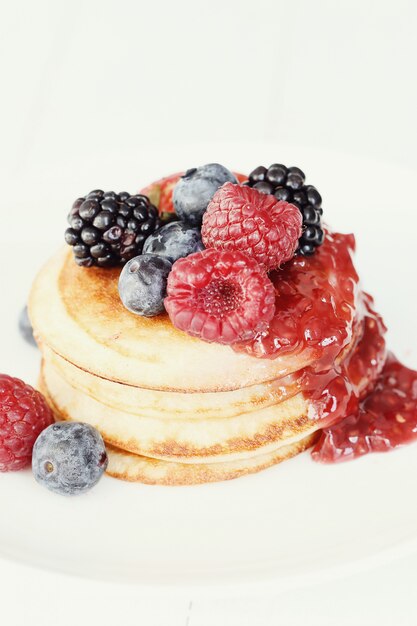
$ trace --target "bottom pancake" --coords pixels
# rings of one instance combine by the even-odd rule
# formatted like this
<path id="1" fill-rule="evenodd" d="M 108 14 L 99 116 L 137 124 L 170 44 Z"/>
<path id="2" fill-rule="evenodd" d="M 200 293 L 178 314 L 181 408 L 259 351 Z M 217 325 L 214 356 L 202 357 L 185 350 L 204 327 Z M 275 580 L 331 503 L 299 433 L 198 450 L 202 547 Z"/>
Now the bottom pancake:
<path id="1" fill-rule="evenodd" d="M 260 471 L 290 458 L 302 452 L 314 444 L 318 434 L 315 432 L 295 442 L 280 447 L 276 450 L 242 459 L 237 460 L 206 463 L 183 463 L 172 461 L 168 461 L 141 456 L 122 450 L 110 445 L 106 445 L 109 458 L 107 473 L 116 478 L 132 482 L 137 482 L 154 485 L 176 486 L 201 484 L 229 480 Z M 51 408 L 57 421 L 65 419 L 67 416 L 61 414 L 51 398 L 42 376 L 41 375 L 38 386 Z"/>
<path id="2" fill-rule="evenodd" d="M 165 461 L 143 457 L 108 446 L 109 463 L 107 473 L 116 478 L 133 482 L 139 482 L 151 485 L 177 486 L 192 485 L 231 480 L 246 475 L 258 472 L 288 459 L 304 451 L 315 443 L 318 433 L 314 433 L 299 441 L 282 447 L 275 451 L 242 460 L 202 464 L 187 464 Z"/>

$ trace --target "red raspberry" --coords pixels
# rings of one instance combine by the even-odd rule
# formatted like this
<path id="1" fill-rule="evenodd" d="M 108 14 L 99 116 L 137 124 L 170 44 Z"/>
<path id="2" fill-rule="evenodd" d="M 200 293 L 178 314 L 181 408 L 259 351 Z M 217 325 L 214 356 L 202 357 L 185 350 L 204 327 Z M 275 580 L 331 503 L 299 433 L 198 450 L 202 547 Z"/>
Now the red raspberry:
<path id="1" fill-rule="evenodd" d="M 31 464 L 32 449 L 39 434 L 54 421 L 51 410 L 40 393 L 20 380 L 0 373 L 0 472 L 19 470 Z"/>
<path id="2" fill-rule="evenodd" d="M 203 217 L 202 232 L 203 243 L 208 248 L 243 251 L 261 263 L 269 270 L 275 269 L 294 256 L 302 230 L 302 216 L 300 210 L 295 206 L 284 201 L 278 201 L 274 196 L 262 193 L 256 189 L 231 183 L 225 183 L 214 195 Z"/>
<path id="3" fill-rule="evenodd" d="M 252 338 L 259 332 L 265 331 L 275 312 L 275 290 L 262 266 L 242 252 L 235 251 L 205 250 L 180 259 L 175 262 L 169 275 L 167 290 L 168 296 L 165 300 L 165 307 L 174 326 L 190 334 L 206 341 L 227 344 Z"/>

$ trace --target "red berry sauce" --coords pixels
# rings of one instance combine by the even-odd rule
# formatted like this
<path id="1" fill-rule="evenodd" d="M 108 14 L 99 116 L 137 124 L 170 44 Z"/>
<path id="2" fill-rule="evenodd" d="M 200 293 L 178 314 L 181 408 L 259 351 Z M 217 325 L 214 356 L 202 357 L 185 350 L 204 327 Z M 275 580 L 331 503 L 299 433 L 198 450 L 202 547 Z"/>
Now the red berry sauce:
<path id="1" fill-rule="evenodd" d="M 315 363 L 296 374 L 298 391 L 302 391 L 309 401 L 309 411 L 308 418 L 315 421 L 320 420 L 320 425 L 324 428 L 338 422 L 358 409 L 360 399 L 373 387 L 384 366 L 386 355 L 386 349 L 384 335 L 386 330 L 381 317 L 372 310 L 372 299 L 366 294 L 361 294 L 358 302 L 359 308 L 358 318 L 355 320 L 353 328 L 354 339 L 351 346 L 336 359 L 324 368 L 320 364 Z"/>
<path id="2" fill-rule="evenodd" d="M 332 426 L 323 430 L 317 443 L 312 452 L 313 459 L 320 462 L 338 462 L 355 458 L 371 452 L 385 452 L 417 439 L 417 372 L 407 368 L 398 361 L 394 356 L 390 354 L 372 392 L 360 402 L 357 410 Z"/>
<path id="3" fill-rule="evenodd" d="M 372 298 L 360 291 L 358 277 L 351 258 L 355 245 L 354 236 L 326 233 L 326 240 L 311 258 L 295 257 L 280 270 L 270 275 L 276 291 L 276 311 L 267 331 L 259 334 L 253 340 L 232 345 L 235 350 L 246 352 L 260 358 L 272 358 L 286 354 L 299 355 L 301 361 L 309 360 L 310 366 L 278 382 L 287 396 L 302 391 L 309 400 L 309 420 L 320 421 L 322 429 L 319 439 L 312 452 L 313 459 L 322 462 L 336 462 L 352 459 L 370 452 L 390 450 L 417 438 L 417 372 L 406 368 L 391 355 L 387 359 L 384 335 L 386 330 L 381 317 L 374 311 Z"/>

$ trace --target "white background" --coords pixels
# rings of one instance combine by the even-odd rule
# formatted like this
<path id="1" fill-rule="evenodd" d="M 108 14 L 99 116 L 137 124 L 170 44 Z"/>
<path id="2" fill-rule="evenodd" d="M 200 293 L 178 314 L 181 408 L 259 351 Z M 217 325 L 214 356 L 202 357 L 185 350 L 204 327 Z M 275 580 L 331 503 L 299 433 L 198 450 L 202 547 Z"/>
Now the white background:
<path id="1" fill-rule="evenodd" d="M 174 170 L 193 166 L 193 153 L 207 153 L 207 160 L 223 161 L 233 145 L 242 153 L 242 162 L 256 165 L 263 159 L 253 145 L 298 146 L 321 190 L 328 175 L 340 177 L 340 194 L 349 194 L 355 203 L 355 176 L 366 176 L 366 170 L 339 172 L 329 163 L 328 172 L 315 169 L 313 152 L 332 151 L 381 162 L 381 179 L 370 178 L 368 188 L 400 214 L 403 207 L 395 207 L 396 190 L 409 187 L 409 203 L 416 209 L 416 112 L 417 4 L 411 0 L 383 1 L 266 0 L 230 2 L 224 0 L 163 2 L 70 0 L 0 1 L 0 176 L 0 240 L 43 238 L 41 225 L 46 214 L 58 238 L 62 236 L 62 213 L 74 197 L 96 187 L 133 190 L 161 173 L 157 155 Z M 0 564 L 1 621 L 12 626 L 87 623 L 163 626 L 246 625 L 362 624 L 367 625 L 416 624 L 415 587 L 417 556 L 411 555 L 395 563 L 324 585 L 256 598 L 246 591 L 242 597 L 170 597 L 138 592 L 135 588 L 77 581 L 5 563 Z M 380 248 L 388 244 L 391 228 L 386 224 Z M 2 515 L 13 503 L 1 503 Z M 394 175 L 390 176 L 386 163 L 392 162 Z M 404 311 L 406 323 L 413 319 Z M 394 305 L 387 318 L 394 317 Z"/>

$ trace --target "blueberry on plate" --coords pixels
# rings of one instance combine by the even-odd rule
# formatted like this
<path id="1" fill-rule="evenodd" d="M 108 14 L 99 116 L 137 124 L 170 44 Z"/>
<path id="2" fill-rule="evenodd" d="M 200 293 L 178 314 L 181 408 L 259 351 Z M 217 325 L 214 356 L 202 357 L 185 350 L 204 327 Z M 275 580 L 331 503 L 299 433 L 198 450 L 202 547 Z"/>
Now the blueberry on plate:
<path id="1" fill-rule="evenodd" d="M 31 324 L 28 313 L 28 308 L 26 305 L 22 310 L 19 317 L 18 325 L 20 333 L 26 342 L 35 347 L 37 347 L 37 344 L 34 338 L 32 325 Z"/>
<path id="2" fill-rule="evenodd" d="M 120 275 L 118 288 L 120 297 L 125 307 L 131 312 L 142 316 L 151 317 L 159 314 L 164 311 L 164 299 L 166 295 L 168 276 L 172 266 L 171 261 L 161 256 L 150 254 L 143 254 L 132 259 L 125 265 Z"/>
<path id="3" fill-rule="evenodd" d="M 201 237 L 201 230 L 183 221 L 177 221 L 164 225 L 146 239 L 143 249 L 144 253 L 154 254 L 168 259 L 173 263 L 180 258 L 185 257 L 193 253 L 204 249 Z"/>
<path id="4" fill-rule="evenodd" d="M 50 490 L 61 495 L 73 495 L 80 494 L 89 490 L 98 482 L 108 465 L 108 458 L 103 440 L 99 432 L 88 424 L 73 422 L 58 422 L 43 430 L 35 442 L 32 455 L 32 470 L 36 481 Z"/>
<path id="5" fill-rule="evenodd" d="M 222 165 L 216 163 L 212 163 L 196 168 L 189 169 L 180 179 L 174 188 L 173 195 L 173 201 L 175 210 L 179 218 L 195 226 L 201 226 L 202 218 L 208 204 L 217 190 L 226 182 L 238 183 L 234 174 Z"/>

